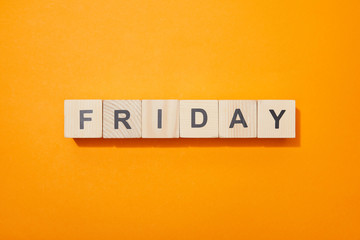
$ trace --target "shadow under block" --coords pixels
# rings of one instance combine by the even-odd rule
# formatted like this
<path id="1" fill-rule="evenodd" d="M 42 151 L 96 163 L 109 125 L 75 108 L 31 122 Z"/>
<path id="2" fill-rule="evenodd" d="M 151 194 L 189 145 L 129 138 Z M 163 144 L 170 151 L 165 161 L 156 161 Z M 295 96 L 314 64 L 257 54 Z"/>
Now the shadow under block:
<path id="1" fill-rule="evenodd" d="M 180 138 L 218 138 L 218 100 L 180 100 Z"/>
<path id="2" fill-rule="evenodd" d="M 219 138 L 257 138 L 257 100 L 219 100 Z"/>
<path id="3" fill-rule="evenodd" d="M 295 138 L 295 129 L 296 131 L 295 123 L 296 119 L 295 112 L 296 114 L 295 105 L 295 100 L 258 100 L 258 138 Z"/>
<path id="4" fill-rule="evenodd" d="M 64 134 L 66 138 L 102 138 L 102 100 L 64 100 Z"/>
<path id="5" fill-rule="evenodd" d="M 141 138 L 141 100 L 103 100 L 103 138 Z"/>
<path id="6" fill-rule="evenodd" d="M 179 138 L 179 100 L 142 100 L 142 138 Z"/>

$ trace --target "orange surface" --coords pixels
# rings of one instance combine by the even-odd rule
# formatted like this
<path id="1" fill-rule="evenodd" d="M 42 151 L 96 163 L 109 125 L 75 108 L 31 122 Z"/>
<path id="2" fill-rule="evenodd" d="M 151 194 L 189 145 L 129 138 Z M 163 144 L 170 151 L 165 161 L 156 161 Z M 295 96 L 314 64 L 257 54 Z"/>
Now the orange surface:
<path id="1" fill-rule="evenodd" d="M 360 239 L 360 205 L 359 76 L 359 23 L 360 1 L 213 1 L 8 1 L 2 0 L 0 4 L 1 147 L 0 174 L 0 239 L 210 239 Z M 295 99 L 297 103 L 297 139 L 251 139 L 101 140 L 75 140 L 63 138 L 63 99 L 169 99 Z"/>

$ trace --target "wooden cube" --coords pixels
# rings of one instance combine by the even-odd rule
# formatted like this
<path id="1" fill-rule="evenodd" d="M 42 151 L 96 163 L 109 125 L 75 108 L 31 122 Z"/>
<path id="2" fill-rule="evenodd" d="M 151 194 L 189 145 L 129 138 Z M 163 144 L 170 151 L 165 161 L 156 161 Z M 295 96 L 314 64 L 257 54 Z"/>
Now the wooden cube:
<path id="1" fill-rule="evenodd" d="M 219 138 L 257 138 L 257 100 L 219 100 Z"/>
<path id="2" fill-rule="evenodd" d="M 64 134 L 66 138 L 102 138 L 102 100 L 64 100 Z"/>
<path id="3" fill-rule="evenodd" d="M 296 132 L 295 121 L 296 117 L 295 116 L 296 111 L 295 104 L 295 100 L 258 100 L 258 138 L 295 138 L 295 130 Z"/>
<path id="4" fill-rule="evenodd" d="M 218 100 L 180 100 L 180 137 L 185 138 L 218 138 Z"/>
<path id="5" fill-rule="evenodd" d="M 103 100 L 103 138 L 141 138 L 141 100 Z"/>
<path id="6" fill-rule="evenodd" d="M 179 138 L 179 100 L 142 100 L 142 138 Z"/>

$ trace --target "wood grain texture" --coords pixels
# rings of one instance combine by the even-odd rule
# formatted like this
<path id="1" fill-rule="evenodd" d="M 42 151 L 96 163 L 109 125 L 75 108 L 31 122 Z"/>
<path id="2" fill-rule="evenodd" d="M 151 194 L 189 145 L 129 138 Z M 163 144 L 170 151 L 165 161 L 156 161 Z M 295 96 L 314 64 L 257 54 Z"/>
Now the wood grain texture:
<path id="1" fill-rule="evenodd" d="M 67 138 L 102 138 L 102 100 L 64 100 L 64 136 Z M 93 113 L 84 113 L 83 115 L 87 120 L 83 121 L 83 129 L 81 129 L 80 116 L 80 110 L 89 110 Z"/>
<path id="2" fill-rule="evenodd" d="M 103 138 L 141 138 L 141 100 L 103 100 Z M 121 121 L 117 121 L 117 130 L 115 127 L 115 110 L 126 110 L 129 114 L 129 118 L 126 120 L 127 126 L 123 123 Z M 117 115 L 119 118 L 123 118 L 126 116 L 123 112 Z M 130 126 L 130 129 L 126 128 Z"/>
<path id="3" fill-rule="evenodd" d="M 219 138 L 257 138 L 257 100 L 219 100 Z M 237 123 L 233 124 L 232 129 L 230 126 L 235 114 L 235 120 L 240 121 L 240 113 L 243 117 L 246 123 Z"/>
<path id="4" fill-rule="evenodd" d="M 295 112 L 296 114 L 295 100 L 258 100 L 258 138 L 295 138 L 295 118 L 296 120 Z M 276 122 L 271 112 L 271 110 L 278 116 L 280 115 L 281 111 L 285 110 L 285 111 L 279 121 L 278 129 L 276 126 Z"/>
<path id="5" fill-rule="evenodd" d="M 179 138 L 179 100 L 142 100 L 142 138 Z M 159 126 L 158 115 L 159 117 L 159 110 L 161 110 L 161 126 Z"/>
<path id="6" fill-rule="evenodd" d="M 180 100 L 180 137 L 185 138 L 218 138 L 218 100 Z M 192 109 L 202 109 L 206 111 L 207 117 L 207 123 L 203 127 L 193 128 L 191 122 Z M 201 123 L 203 119 L 202 113 L 196 113 L 195 116 L 196 123 Z"/>

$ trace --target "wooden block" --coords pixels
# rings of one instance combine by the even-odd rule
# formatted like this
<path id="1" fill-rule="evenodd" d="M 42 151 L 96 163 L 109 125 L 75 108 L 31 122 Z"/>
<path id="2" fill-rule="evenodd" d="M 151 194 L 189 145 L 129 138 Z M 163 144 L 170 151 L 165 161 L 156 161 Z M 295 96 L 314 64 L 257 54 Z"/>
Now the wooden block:
<path id="1" fill-rule="evenodd" d="M 258 100 L 258 138 L 295 138 L 295 104 L 295 100 Z"/>
<path id="2" fill-rule="evenodd" d="M 218 138 L 218 100 L 180 100 L 180 137 L 185 138 Z"/>
<path id="3" fill-rule="evenodd" d="M 141 100 L 103 100 L 103 138 L 141 138 Z"/>
<path id="4" fill-rule="evenodd" d="M 142 138 L 179 138 L 179 100 L 142 100 Z"/>
<path id="5" fill-rule="evenodd" d="M 219 100 L 219 138 L 257 138 L 257 100 Z"/>
<path id="6" fill-rule="evenodd" d="M 64 134 L 66 138 L 102 138 L 102 100 L 64 100 Z"/>

